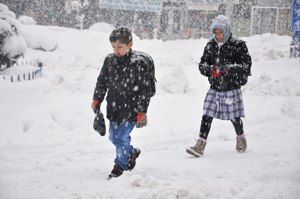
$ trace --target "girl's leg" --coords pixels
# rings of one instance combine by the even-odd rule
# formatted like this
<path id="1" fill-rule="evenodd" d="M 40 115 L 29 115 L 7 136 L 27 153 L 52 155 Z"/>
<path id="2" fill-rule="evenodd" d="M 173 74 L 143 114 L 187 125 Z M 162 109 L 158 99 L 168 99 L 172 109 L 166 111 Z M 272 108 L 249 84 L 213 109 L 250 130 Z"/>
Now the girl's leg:
<path id="1" fill-rule="evenodd" d="M 236 135 L 237 135 L 236 140 L 237 141 L 236 144 L 236 151 L 242 153 L 246 151 L 247 147 L 247 143 L 244 133 L 243 127 L 243 123 L 240 117 L 239 118 L 235 118 L 231 120 L 232 123 L 235 129 Z"/>
<path id="2" fill-rule="evenodd" d="M 192 146 L 186 149 L 186 152 L 196 157 L 201 157 L 199 156 L 203 155 L 206 144 L 206 140 L 208 136 L 213 118 L 213 117 L 208 116 L 203 114 L 200 129 L 199 138 L 196 143 L 195 146 Z"/>
<path id="3" fill-rule="evenodd" d="M 202 118 L 200 129 L 199 137 L 206 140 L 210 131 L 212 120 L 213 122 L 213 117 L 207 116 L 208 115 L 203 115 Z"/>
<path id="4" fill-rule="evenodd" d="M 243 125 L 243 123 L 240 117 L 236 118 L 235 118 L 231 120 L 232 123 L 234 127 L 236 134 L 237 135 L 239 136 L 244 134 Z"/>

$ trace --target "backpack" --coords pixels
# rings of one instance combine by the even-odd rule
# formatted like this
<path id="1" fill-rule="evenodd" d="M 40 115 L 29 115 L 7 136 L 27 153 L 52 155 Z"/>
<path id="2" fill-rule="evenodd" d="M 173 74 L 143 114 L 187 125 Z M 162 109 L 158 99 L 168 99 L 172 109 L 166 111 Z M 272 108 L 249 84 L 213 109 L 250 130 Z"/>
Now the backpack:
<path id="1" fill-rule="evenodd" d="M 157 81 L 155 77 L 155 68 L 153 60 L 148 54 L 142 52 L 134 51 L 138 56 L 142 57 L 145 64 L 147 68 L 147 70 L 145 74 L 146 76 L 145 78 L 148 83 L 150 84 L 150 88 L 149 93 L 150 91 L 150 97 L 153 97 L 155 95 L 156 91 L 156 83 Z"/>

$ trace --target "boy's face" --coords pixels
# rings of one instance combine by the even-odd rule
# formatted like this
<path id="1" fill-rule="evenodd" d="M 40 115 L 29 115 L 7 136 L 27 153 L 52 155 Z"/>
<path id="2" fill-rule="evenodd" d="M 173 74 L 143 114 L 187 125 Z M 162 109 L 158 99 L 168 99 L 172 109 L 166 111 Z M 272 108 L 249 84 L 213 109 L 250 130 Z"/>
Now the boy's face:
<path id="1" fill-rule="evenodd" d="M 220 42 L 224 40 L 224 36 L 223 32 L 219 29 L 215 29 L 214 31 L 215 37 L 218 42 Z"/>
<path id="2" fill-rule="evenodd" d="M 111 43 L 114 53 L 117 57 L 123 57 L 128 51 L 132 46 L 134 44 L 131 42 L 128 44 L 122 43 L 118 41 L 114 42 L 111 42 Z"/>

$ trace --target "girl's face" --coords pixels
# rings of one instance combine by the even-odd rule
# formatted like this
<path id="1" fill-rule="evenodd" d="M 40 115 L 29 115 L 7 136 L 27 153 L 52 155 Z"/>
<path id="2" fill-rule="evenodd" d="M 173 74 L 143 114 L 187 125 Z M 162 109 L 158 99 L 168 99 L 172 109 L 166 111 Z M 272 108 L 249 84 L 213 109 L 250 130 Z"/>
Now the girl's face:
<path id="1" fill-rule="evenodd" d="M 115 42 L 111 42 L 111 45 L 113 49 L 114 54 L 118 57 L 123 57 L 128 51 L 132 46 L 134 44 L 131 42 L 128 44 L 122 43 L 118 41 Z"/>
<path id="2" fill-rule="evenodd" d="M 219 29 L 215 29 L 214 31 L 215 37 L 218 42 L 222 42 L 224 40 L 224 36 L 223 32 Z"/>

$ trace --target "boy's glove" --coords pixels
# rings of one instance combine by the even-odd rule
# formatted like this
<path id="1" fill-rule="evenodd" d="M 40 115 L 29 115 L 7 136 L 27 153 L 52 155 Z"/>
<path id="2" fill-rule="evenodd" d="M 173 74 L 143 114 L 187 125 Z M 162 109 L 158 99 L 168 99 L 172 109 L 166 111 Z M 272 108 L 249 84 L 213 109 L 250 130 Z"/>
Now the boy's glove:
<path id="1" fill-rule="evenodd" d="M 137 115 L 136 120 L 136 126 L 137 128 L 141 128 L 147 125 L 147 117 L 146 113 L 139 112 Z"/>
<path id="2" fill-rule="evenodd" d="M 95 114 L 100 111 L 100 102 L 97 100 L 93 100 L 92 105 L 91 103 L 91 107 L 93 111 Z"/>
<path id="3" fill-rule="evenodd" d="M 98 132 L 101 136 L 104 136 L 106 133 L 106 127 L 104 117 L 101 111 L 100 110 L 96 112 L 96 114 L 93 125 L 94 130 Z"/>

